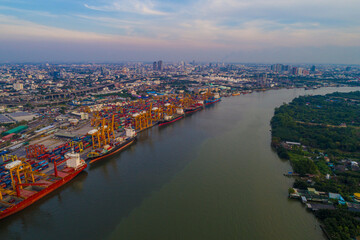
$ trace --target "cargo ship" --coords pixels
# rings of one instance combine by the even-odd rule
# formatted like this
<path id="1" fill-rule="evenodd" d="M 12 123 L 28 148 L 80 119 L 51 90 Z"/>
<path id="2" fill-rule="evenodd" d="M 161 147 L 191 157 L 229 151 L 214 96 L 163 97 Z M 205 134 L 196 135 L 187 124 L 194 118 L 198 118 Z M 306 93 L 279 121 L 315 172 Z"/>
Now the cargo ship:
<path id="1" fill-rule="evenodd" d="M 176 114 L 169 116 L 170 115 L 165 115 L 163 120 L 159 121 L 159 126 L 162 126 L 172 123 L 181 119 L 185 117 L 184 116 L 185 114 L 183 109 L 181 108 L 177 108 L 176 110 Z"/>
<path id="2" fill-rule="evenodd" d="M 12 186 L 8 189 L 0 188 L 0 219 L 5 218 L 22 210 L 64 185 L 75 177 L 87 167 L 85 161 L 81 159 L 79 153 L 67 153 L 64 160 L 58 163 L 54 161 L 54 172 L 50 174 L 46 174 L 33 171 L 31 166 L 28 162 L 17 160 L 5 165 L 5 170 L 9 171 L 12 182 L 11 181 Z"/>
<path id="3" fill-rule="evenodd" d="M 220 101 L 221 101 L 220 95 L 217 93 L 213 96 L 215 97 L 212 97 L 204 101 L 206 107 L 207 106 L 208 106 Z"/>
<path id="4" fill-rule="evenodd" d="M 112 142 L 111 142 L 103 147 L 104 148 L 97 149 L 94 151 L 89 153 L 87 158 L 86 160 L 91 162 L 88 163 L 92 164 L 100 160 L 104 159 L 113 155 L 119 152 L 134 143 L 136 139 L 136 131 L 132 128 L 125 128 L 125 133 L 127 134 L 123 137 L 119 137 L 117 138 Z"/>
<path id="5" fill-rule="evenodd" d="M 202 101 L 197 101 L 199 102 L 189 107 L 184 109 L 184 111 L 186 115 L 202 110 L 204 106 L 204 102 Z"/>

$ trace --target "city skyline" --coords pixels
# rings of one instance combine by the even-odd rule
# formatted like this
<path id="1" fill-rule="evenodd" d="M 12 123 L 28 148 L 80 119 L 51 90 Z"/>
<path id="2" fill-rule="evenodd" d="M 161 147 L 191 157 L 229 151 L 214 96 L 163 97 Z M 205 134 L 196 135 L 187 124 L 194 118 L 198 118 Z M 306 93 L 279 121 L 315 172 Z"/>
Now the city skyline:
<path id="1" fill-rule="evenodd" d="M 342 1 L 292 1 L 276 0 L 272 1 L 258 0 L 254 1 L 214 0 L 182 1 L 133 1 L 113 0 L 39 1 L 33 2 L 17 0 L 2 0 L 0 4 L 0 62 L 106 62 L 129 61 L 152 61 L 159 59 L 166 61 L 233 62 L 272 63 L 276 62 L 307 63 L 360 64 L 360 31 L 359 27 L 360 18 L 357 14 L 360 2 L 354 0 Z"/>

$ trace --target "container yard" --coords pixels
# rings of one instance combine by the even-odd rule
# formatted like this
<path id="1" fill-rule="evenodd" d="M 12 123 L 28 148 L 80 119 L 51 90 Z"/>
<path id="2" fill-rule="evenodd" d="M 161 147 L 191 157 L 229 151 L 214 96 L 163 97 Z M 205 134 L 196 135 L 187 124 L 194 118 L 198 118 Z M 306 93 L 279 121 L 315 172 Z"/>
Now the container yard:
<path id="1" fill-rule="evenodd" d="M 104 161 L 107 157 L 117 154 L 135 142 L 138 133 L 154 126 L 164 126 L 175 122 L 205 107 L 221 100 L 219 95 L 207 91 L 202 94 L 191 95 L 187 94 L 154 96 L 150 98 L 128 101 L 106 102 L 99 104 L 82 106 L 71 114 L 79 118 L 71 119 L 69 128 L 59 130 L 64 125 L 61 121 L 35 131 L 32 138 L 3 150 L 0 154 L 2 159 L 0 167 L 0 220 L 25 208 L 69 181 L 86 168 L 87 164 L 95 164 L 100 160 Z M 11 131 L 5 132 L 6 136 L 24 131 L 28 126 L 20 126 Z"/>

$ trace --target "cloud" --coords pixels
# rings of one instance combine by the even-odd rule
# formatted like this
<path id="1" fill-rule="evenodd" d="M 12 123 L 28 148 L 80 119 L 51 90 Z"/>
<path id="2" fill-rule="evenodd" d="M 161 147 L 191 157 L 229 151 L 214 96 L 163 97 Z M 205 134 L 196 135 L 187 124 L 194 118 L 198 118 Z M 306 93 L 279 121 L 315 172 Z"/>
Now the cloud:
<path id="1" fill-rule="evenodd" d="M 33 10 L 26 10 L 0 6 L 0 10 L 6 11 L 6 15 L 0 15 L 0 39 L 4 40 L 9 39 L 39 41 L 64 41 L 70 43 L 95 43 L 99 45 L 123 46 L 136 47 L 140 49 L 152 48 L 170 52 L 177 49 L 187 50 L 195 52 L 199 50 L 218 56 L 223 52 L 266 51 L 267 49 L 286 48 L 300 49 L 314 47 L 318 48 L 323 47 L 335 48 L 360 46 L 360 19 L 357 12 L 360 7 L 360 0 L 346 0 L 341 2 L 333 0 L 227 0 L 203 0 L 185 1 L 141 0 L 128 1 L 122 0 L 95 0 L 82 5 L 80 9 L 70 11 L 62 9 L 62 21 L 50 21 L 44 22 L 47 13 L 50 20 L 55 14 Z M 16 11 L 27 14 L 17 15 L 12 13 Z M 40 20 L 37 15 L 41 13 L 44 17 Z"/>
<path id="2" fill-rule="evenodd" d="M 286 24 L 268 20 L 256 20 L 244 22 L 241 27 L 233 26 L 220 26 L 216 20 L 208 20 L 190 19 L 180 22 L 169 21 L 161 24 L 142 20 L 132 21 L 108 17 L 96 17 L 84 15 L 77 15 L 78 18 L 86 19 L 91 24 L 98 24 L 112 28 L 116 28 L 123 29 L 125 32 L 117 34 L 109 34 L 87 31 L 78 31 L 44 25 L 22 20 L 17 18 L 5 15 L 0 15 L 0 39 L 62 39 L 68 41 L 97 41 L 103 44 L 110 42 L 116 42 L 120 44 L 137 45 L 147 46 L 154 45 L 162 45 L 165 47 L 172 47 L 187 46 L 193 48 L 199 47 L 202 48 L 233 49 L 237 50 L 254 49 L 261 49 L 277 47 L 334 46 L 360 46 L 360 27 L 354 27 L 350 29 L 324 28 L 320 28 L 318 23 L 300 23 Z"/>
<path id="3" fill-rule="evenodd" d="M 212 42 L 202 43 L 189 40 L 184 42 L 183 39 L 178 39 L 173 41 L 169 41 L 165 39 L 160 39 L 138 36 L 128 36 L 109 34 L 103 34 L 92 32 L 87 32 L 70 30 L 42 25 L 22 20 L 9 16 L 0 14 L 0 40 L 13 41 L 36 41 L 40 42 L 57 40 L 55 41 L 78 42 L 95 42 L 99 44 L 116 44 L 126 46 L 135 46 L 140 48 L 153 47 L 157 47 L 172 48 L 176 47 L 180 49 L 189 46 L 196 48 L 203 48 L 220 47 L 222 44 L 210 43 Z"/>
<path id="4" fill-rule="evenodd" d="M 84 4 L 85 7 L 92 10 L 110 12 L 127 12 L 146 15 L 152 15 L 165 16 L 169 14 L 166 12 L 160 11 L 155 9 L 155 6 L 153 2 L 149 1 L 134 0 L 130 1 L 122 0 L 115 0 L 117 1 L 112 1 L 110 4 L 101 6 L 94 6 L 86 4 Z"/>
<path id="5" fill-rule="evenodd" d="M 45 11 L 27 10 L 27 9 L 16 8 L 5 6 L 0 6 L 0 11 L 3 10 L 8 11 L 6 12 L 12 11 L 22 13 L 34 15 L 46 17 L 52 17 L 50 18 L 58 17 L 58 15 L 57 14 L 53 14 Z"/>

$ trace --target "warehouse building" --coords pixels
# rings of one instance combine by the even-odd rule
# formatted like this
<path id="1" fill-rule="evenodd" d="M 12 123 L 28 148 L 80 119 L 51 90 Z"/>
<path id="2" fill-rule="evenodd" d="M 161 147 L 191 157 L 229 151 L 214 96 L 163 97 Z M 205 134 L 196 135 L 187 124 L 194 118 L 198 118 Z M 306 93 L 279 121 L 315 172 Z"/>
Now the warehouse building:
<path id="1" fill-rule="evenodd" d="M 38 115 L 32 113 L 26 112 L 25 112 L 19 111 L 21 112 L 17 112 L 6 114 L 14 120 L 18 122 L 21 121 L 28 121 L 33 120 L 33 119 L 38 117 Z"/>

